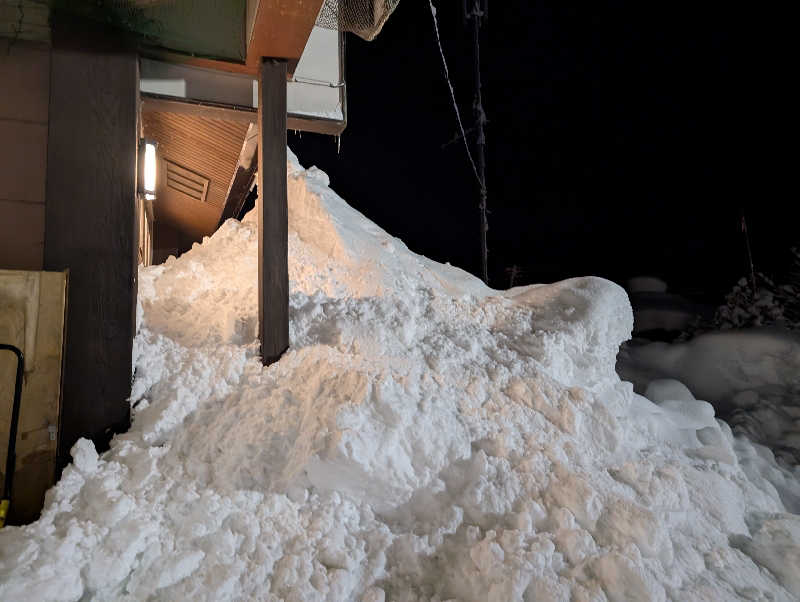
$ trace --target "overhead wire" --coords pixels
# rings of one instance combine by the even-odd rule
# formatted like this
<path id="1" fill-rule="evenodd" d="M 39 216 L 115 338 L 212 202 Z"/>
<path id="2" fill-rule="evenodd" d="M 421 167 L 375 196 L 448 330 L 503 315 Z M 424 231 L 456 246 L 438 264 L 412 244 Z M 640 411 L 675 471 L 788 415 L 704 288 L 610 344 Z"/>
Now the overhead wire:
<path id="1" fill-rule="evenodd" d="M 455 112 L 458 124 L 462 137 L 467 155 L 474 174 L 479 185 L 483 190 L 484 184 L 481 178 L 474 160 L 470 151 L 465 130 L 462 122 L 453 87 L 450 78 L 447 64 L 440 37 L 437 16 L 437 10 L 433 3 L 433 0 L 429 1 L 437 43 L 442 61 L 446 80 Z"/>

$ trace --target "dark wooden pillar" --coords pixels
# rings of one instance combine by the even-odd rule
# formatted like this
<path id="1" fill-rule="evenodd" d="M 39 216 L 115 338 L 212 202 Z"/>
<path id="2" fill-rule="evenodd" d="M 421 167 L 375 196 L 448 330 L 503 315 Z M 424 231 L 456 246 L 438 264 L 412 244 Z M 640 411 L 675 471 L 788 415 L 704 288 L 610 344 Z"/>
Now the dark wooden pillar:
<path id="1" fill-rule="evenodd" d="M 138 97 L 138 56 L 97 32 L 65 33 L 54 31 L 50 81 L 48 156 L 46 180 L 45 270 L 69 270 L 66 337 L 61 424 L 59 434 L 59 470 L 70 461 L 69 449 L 80 436 L 90 438 L 103 450 L 113 434 L 129 428 L 132 345 L 135 329 L 137 235 L 135 213 Z"/>
<path id="2" fill-rule="evenodd" d="M 259 73 L 258 140 L 258 216 L 259 244 L 258 251 L 259 273 L 258 279 L 259 297 L 259 333 L 261 344 L 262 362 L 267 365 L 277 361 L 289 346 L 288 296 L 288 221 L 286 132 L 287 118 L 287 64 L 285 60 L 264 58 L 261 63 Z"/>

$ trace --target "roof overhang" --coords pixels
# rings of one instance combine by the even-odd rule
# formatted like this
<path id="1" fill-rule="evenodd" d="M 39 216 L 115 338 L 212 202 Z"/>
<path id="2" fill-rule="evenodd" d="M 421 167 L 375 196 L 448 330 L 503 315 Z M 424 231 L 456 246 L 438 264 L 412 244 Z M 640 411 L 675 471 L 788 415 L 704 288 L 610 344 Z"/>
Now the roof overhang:
<path id="1" fill-rule="evenodd" d="M 221 119 L 236 121 L 253 121 L 257 118 L 258 78 L 245 73 L 232 73 L 216 69 L 205 68 L 183 62 L 154 60 L 142 57 L 140 68 L 140 86 L 144 110 L 150 110 L 159 103 L 163 112 L 192 113 L 198 115 L 214 113 Z M 294 74 L 287 81 L 287 129 L 307 131 L 338 136 L 347 125 L 346 83 L 344 77 L 345 50 L 343 33 L 314 26 Z"/>
<path id="2" fill-rule="evenodd" d="M 260 59 L 264 57 L 288 59 L 288 75 L 291 77 L 307 43 L 324 0 L 246 0 L 246 10 L 243 32 L 246 43 L 246 56 L 244 61 L 200 56 L 192 53 L 179 52 L 159 46 L 142 44 L 141 55 L 151 58 L 206 68 L 250 75 L 257 78 Z"/>

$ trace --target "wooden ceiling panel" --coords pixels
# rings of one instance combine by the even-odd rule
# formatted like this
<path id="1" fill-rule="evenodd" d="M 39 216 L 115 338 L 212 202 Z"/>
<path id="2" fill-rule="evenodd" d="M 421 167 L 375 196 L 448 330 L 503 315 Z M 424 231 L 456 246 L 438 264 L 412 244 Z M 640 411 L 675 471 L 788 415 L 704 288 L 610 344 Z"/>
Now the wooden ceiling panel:
<path id="1" fill-rule="evenodd" d="M 213 233 L 219 220 L 220 209 L 209 205 L 203 205 L 187 195 L 171 190 L 163 191 L 159 185 L 159 192 L 154 207 L 157 222 L 165 222 L 197 241 Z M 213 227 L 208 225 L 213 223 Z"/>
<path id="2" fill-rule="evenodd" d="M 144 136 L 158 142 L 158 155 L 161 160 L 165 160 L 208 180 L 204 202 L 167 185 L 166 166 L 162 163 L 160 167 L 156 200 L 154 206 L 156 220 L 164 220 L 197 238 L 213 233 L 223 209 L 226 195 L 248 127 L 247 123 L 210 118 L 182 113 L 159 111 L 144 111 L 143 116 Z"/>

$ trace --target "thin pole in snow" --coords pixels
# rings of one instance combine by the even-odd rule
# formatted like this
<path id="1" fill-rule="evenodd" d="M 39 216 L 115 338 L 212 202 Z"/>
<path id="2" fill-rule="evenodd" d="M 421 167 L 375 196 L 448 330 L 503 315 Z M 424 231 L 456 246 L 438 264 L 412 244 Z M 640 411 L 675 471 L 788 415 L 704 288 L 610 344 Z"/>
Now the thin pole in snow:
<path id="1" fill-rule="evenodd" d="M 741 227 L 745 240 L 746 251 L 748 258 L 752 289 L 752 297 L 754 301 L 757 295 L 755 272 L 749 236 L 744 210 L 742 208 L 741 215 Z"/>
<path id="2" fill-rule="evenodd" d="M 468 131 L 477 130 L 477 165 L 471 154 L 467 137 L 460 115 L 443 50 L 439 33 L 435 7 L 432 0 L 429 1 L 435 32 L 446 78 L 461 135 L 464 142 L 466 153 L 480 189 L 480 232 L 482 267 L 482 279 L 488 285 L 488 260 L 487 237 L 488 226 L 487 213 L 487 193 L 485 175 L 485 140 L 484 127 L 486 119 L 482 104 L 480 68 L 480 28 L 488 10 L 488 0 L 475 0 L 471 11 L 467 12 L 467 0 L 463 1 L 464 20 L 465 24 L 471 19 L 473 23 L 473 36 L 475 52 L 475 73 L 476 91 L 473 108 L 476 119 L 476 125 Z"/>
<path id="3" fill-rule="evenodd" d="M 475 77 L 475 83 L 476 89 L 473 107 L 477 131 L 477 154 L 480 185 L 480 224 L 482 271 L 483 280 L 488 286 L 488 257 L 487 234 L 488 230 L 487 207 L 487 193 L 485 169 L 485 140 L 484 127 L 486 119 L 482 103 L 482 89 L 480 63 L 480 29 L 488 8 L 488 0 L 473 0 L 472 12 L 468 16 L 473 20 L 473 30 Z"/>

